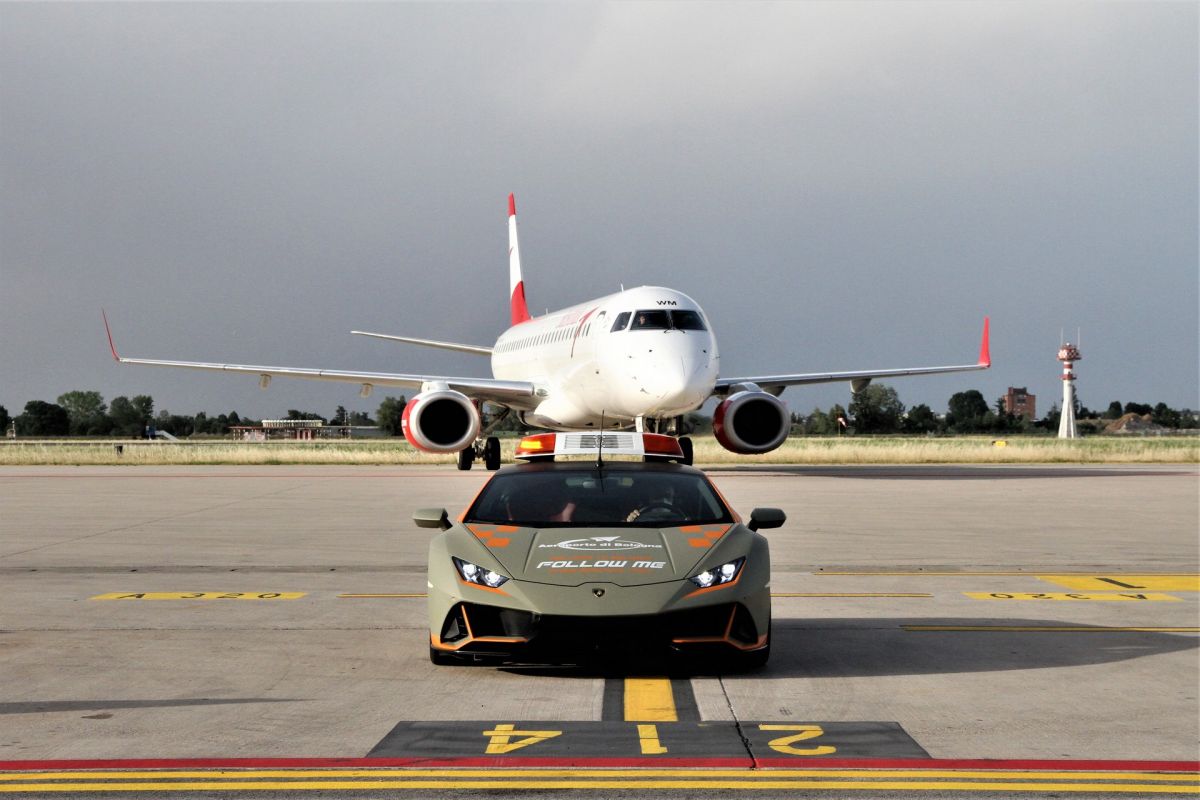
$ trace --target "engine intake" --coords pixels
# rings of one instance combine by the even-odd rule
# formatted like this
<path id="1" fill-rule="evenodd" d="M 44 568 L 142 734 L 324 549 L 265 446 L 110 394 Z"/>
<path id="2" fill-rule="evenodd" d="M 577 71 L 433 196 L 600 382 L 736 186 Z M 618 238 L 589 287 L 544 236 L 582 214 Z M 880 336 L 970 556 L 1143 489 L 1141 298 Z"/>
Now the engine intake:
<path id="1" fill-rule="evenodd" d="M 444 389 L 417 394 L 406 406 L 402 416 L 402 429 L 407 440 L 416 448 L 426 452 L 441 453 L 458 452 L 470 446 L 479 435 L 481 424 L 479 412 L 467 396 L 454 390 Z"/>
<path id="2" fill-rule="evenodd" d="M 781 446 L 790 432 L 791 420 L 785 403 L 777 397 L 765 391 L 741 391 L 732 395 L 718 405 L 715 411 L 713 423 L 715 438 L 726 449 L 739 454 L 756 454 L 769 452 Z"/>

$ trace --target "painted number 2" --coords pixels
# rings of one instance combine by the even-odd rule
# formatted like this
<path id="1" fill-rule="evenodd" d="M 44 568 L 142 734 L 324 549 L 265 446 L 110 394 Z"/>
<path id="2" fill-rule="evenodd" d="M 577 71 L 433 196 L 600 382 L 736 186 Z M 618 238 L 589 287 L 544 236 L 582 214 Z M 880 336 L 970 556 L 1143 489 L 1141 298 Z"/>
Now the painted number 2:
<path id="1" fill-rule="evenodd" d="M 765 731 L 793 731 L 793 734 L 770 740 L 767 744 L 771 749 L 784 754 L 802 756 L 819 756 L 828 755 L 836 752 L 836 747 L 827 745 L 820 745 L 813 747 L 795 747 L 796 743 L 817 738 L 825 733 L 819 725 L 803 725 L 759 724 L 759 729 Z"/>

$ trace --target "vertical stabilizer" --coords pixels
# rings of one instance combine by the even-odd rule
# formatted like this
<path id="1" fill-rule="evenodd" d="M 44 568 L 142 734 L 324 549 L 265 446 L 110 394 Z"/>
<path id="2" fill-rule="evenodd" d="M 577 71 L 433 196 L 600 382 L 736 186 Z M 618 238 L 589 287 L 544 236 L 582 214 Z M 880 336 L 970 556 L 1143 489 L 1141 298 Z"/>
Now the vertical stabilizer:
<path id="1" fill-rule="evenodd" d="M 511 321 L 514 326 L 530 319 L 527 307 L 520 263 L 514 194 L 510 194 L 508 198 L 508 223 L 509 245 Z"/>

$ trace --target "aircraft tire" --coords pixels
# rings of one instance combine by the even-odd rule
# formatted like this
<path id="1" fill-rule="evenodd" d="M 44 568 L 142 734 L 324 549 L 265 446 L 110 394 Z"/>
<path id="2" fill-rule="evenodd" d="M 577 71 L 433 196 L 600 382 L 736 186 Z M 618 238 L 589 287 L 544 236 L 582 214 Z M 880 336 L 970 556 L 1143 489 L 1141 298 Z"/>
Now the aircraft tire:
<path id="1" fill-rule="evenodd" d="M 467 447 L 457 453 L 457 468 L 461 471 L 466 471 L 470 470 L 475 459 L 474 447 Z"/>
<path id="2" fill-rule="evenodd" d="M 492 471 L 499 469 L 501 462 L 501 449 L 498 437 L 488 437 L 485 442 L 484 455 L 485 466 L 487 470 Z"/>
<path id="3" fill-rule="evenodd" d="M 680 437 L 678 441 L 680 447 L 683 453 L 683 458 L 680 463 L 687 465 L 693 465 L 693 445 L 692 440 L 688 437 Z"/>

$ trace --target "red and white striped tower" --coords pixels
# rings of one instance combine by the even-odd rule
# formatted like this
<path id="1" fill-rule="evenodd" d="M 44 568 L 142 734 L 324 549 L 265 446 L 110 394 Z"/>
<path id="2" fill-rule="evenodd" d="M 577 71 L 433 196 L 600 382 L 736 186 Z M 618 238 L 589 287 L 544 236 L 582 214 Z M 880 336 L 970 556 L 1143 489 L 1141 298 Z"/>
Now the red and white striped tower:
<path id="1" fill-rule="evenodd" d="M 1075 415 L 1075 397 L 1073 363 L 1082 358 L 1078 347 L 1068 342 L 1061 346 L 1057 356 L 1063 365 L 1062 379 L 1063 383 L 1063 397 L 1058 438 L 1069 439 L 1078 438 Z"/>

